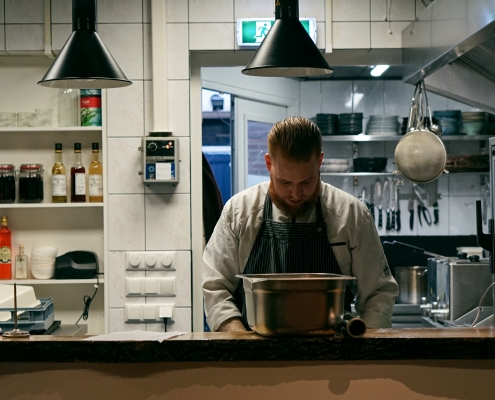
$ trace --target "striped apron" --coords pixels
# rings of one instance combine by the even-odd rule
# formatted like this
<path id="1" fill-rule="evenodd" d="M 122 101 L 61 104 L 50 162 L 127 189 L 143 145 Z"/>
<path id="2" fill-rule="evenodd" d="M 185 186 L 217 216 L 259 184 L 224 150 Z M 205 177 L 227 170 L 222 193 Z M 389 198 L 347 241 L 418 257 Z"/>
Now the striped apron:
<path id="1" fill-rule="evenodd" d="M 327 226 L 324 221 L 320 199 L 316 202 L 317 222 L 313 223 L 295 223 L 295 217 L 291 224 L 272 221 L 272 200 L 267 192 L 264 205 L 263 218 L 258 234 L 242 274 L 298 273 L 329 273 L 342 274 L 331 246 L 346 245 L 345 241 L 329 244 L 327 233 Z M 243 280 L 240 280 L 235 293 L 236 305 L 242 313 L 242 319 L 245 327 L 249 329 L 245 304 Z M 353 299 L 352 291 L 346 289 L 344 307 L 348 311 L 352 310 L 350 305 Z"/>

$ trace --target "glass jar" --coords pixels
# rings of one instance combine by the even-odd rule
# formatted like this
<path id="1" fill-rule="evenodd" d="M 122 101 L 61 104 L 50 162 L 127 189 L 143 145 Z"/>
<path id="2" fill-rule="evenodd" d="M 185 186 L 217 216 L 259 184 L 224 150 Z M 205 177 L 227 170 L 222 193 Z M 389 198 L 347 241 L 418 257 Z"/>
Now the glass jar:
<path id="1" fill-rule="evenodd" d="M 19 202 L 24 203 L 39 203 L 43 201 L 43 175 L 44 173 L 42 164 L 21 164 L 19 174 Z"/>
<path id="2" fill-rule="evenodd" d="M 16 196 L 15 170 L 14 165 L 10 164 L 0 164 L 0 203 L 14 203 Z"/>

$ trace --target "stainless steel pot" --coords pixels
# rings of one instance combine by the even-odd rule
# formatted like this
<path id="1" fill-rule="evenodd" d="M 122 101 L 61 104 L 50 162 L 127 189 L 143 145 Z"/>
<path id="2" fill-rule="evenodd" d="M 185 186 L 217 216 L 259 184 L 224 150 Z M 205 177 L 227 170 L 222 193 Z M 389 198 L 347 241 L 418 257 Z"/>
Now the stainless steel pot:
<path id="1" fill-rule="evenodd" d="M 427 296 L 428 280 L 427 267 L 417 266 L 411 266 L 409 267 L 394 267 L 394 275 L 399 287 L 399 295 L 396 302 L 402 304 L 422 304 L 421 298 Z"/>
<path id="2" fill-rule="evenodd" d="M 358 337 L 364 335 L 366 328 L 365 322 L 358 318 L 353 318 L 348 320 L 344 319 L 344 297 L 346 282 L 357 278 L 341 275 L 323 274 L 245 274 L 236 276 L 243 279 L 247 317 L 248 323 L 251 329 L 264 336 L 317 336 L 332 335 L 344 328 L 351 337 Z"/>

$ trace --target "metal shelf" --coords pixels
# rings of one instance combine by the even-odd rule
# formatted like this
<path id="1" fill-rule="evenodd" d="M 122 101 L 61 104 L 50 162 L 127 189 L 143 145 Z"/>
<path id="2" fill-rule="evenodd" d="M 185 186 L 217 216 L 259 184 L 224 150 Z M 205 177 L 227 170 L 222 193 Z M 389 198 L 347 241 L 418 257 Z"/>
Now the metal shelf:
<path id="1" fill-rule="evenodd" d="M 89 202 L 83 203 L 14 203 L 0 204 L 0 209 L 28 208 L 30 209 L 35 208 L 86 208 L 103 207 L 104 203 L 102 202 L 97 202 L 93 203 Z"/>
<path id="2" fill-rule="evenodd" d="M 396 135 L 392 136 L 384 135 L 372 135 L 360 134 L 358 135 L 334 135 L 322 136 L 322 141 L 333 141 L 360 142 L 383 141 L 399 141 L 405 135 Z M 491 137 L 488 135 L 478 135 L 474 136 L 466 135 L 444 135 L 439 137 L 444 141 L 482 141 L 487 140 Z"/>

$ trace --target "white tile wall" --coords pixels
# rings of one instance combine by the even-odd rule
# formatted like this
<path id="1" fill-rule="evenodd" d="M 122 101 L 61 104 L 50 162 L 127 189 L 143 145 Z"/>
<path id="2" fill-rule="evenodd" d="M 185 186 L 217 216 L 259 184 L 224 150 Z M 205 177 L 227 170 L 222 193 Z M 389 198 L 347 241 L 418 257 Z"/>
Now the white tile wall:
<path id="1" fill-rule="evenodd" d="M 70 36 L 72 32 L 72 24 L 52 24 L 52 49 L 56 51 L 61 50 Z"/>
<path id="2" fill-rule="evenodd" d="M 142 152 L 137 150 L 141 145 L 141 138 L 109 138 L 107 147 L 108 159 L 108 164 L 112 166 L 108 171 L 108 190 L 110 194 L 119 194 L 144 193 L 144 185 L 142 182 L 142 176 L 138 175 L 138 171 L 142 171 Z"/>
<path id="3" fill-rule="evenodd" d="M 352 98 L 353 94 L 352 89 L 352 81 L 333 81 L 335 82 L 321 81 L 321 95 L 322 103 L 320 108 L 322 113 L 347 113 L 352 112 Z"/>
<path id="4" fill-rule="evenodd" d="M 234 20 L 236 21 L 240 18 L 274 18 L 275 3 L 270 1 L 260 2 L 255 2 L 251 0 L 234 0 Z M 300 15 L 302 18 L 301 9 L 302 1 L 300 4 Z"/>
<path id="5" fill-rule="evenodd" d="M 127 324 L 125 322 L 124 312 L 124 308 L 110 308 L 109 313 L 109 333 L 120 332 L 124 332 L 136 330 L 143 330 L 143 331 L 147 330 L 147 324 L 143 323 L 139 323 Z M 163 324 L 161 324 L 161 325 L 163 329 Z"/>
<path id="6" fill-rule="evenodd" d="M 476 219 L 475 202 L 481 198 L 478 196 L 453 196 L 449 198 L 449 205 L 450 235 L 472 235 L 476 234 Z"/>
<path id="7" fill-rule="evenodd" d="M 145 249 L 145 230 L 144 223 L 145 219 L 144 196 L 136 193 L 131 195 L 108 195 L 108 232 L 109 242 L 108 247 L 110 251 L 127 250 L 141 250 Z"/>
<path id="8" fill-rule="evenodd" d="M 143 79 L 143 32 L 141 24 L 98 24 L 98 33 L 103 42 L 114 58 L 128 79 Z"/>
<path id="9" fill-rule="evenodd" d="M 332 15 L 333 21 L 370 21 L 370 0 L 333 0 L 331 4 L 332 4 Z"/>
<path id="10" fill-rule="evenodd" d="M 5 23 L 37 24 L 44 22 L 44 0 L 5 0 Z"/>
<path id="11" fill-rule="evenodd" d="M 449 183 L 449 196 L 478 196 L 479 200 L 481 197 L 480 174 L 460 174 L 452 173 L 448 175 Z"/>
<path id="12" fill-rule="evenodd" d="M 422 0 L 415 0 L 416 12 L 416 17 L 420 15 L 421 13 L 425 8 L 424 4 L 423 4 Z"/>
<path id="13" fill-rule="evenodd" d="M 410 21 L 415 19 L 416 6 L 414 1 L 410 0 L 395 0 L 391 1 L 383 0 L 371 0 L 371 21 L 385 21 L 387 13 L 387 4 L 390 8 L 390 21 Z"/>
<path id="14" fill-rule="evenodd" d="M 301 116 L 308 118 L 313 118 L 318 113 L 322 112 L 322 82 L 307 82 L 301 86 Z"/>
<path id="15" fill-rule="evenodd" d="M 336 49 L 359 49 L 370 48 L 371 43 L 370 36 L 370 22 L 332 22 L 333 36 L 333 47 Z"/>
<path id="16" fill-rule="evenodd" d="M 319 49 L 325 49 L 326 45 L 325 39 L 326 41 L 325 34 L 325 23 L 323 22 L 317 22 L 317 39 L 316 44 Z"/>
<path id="17" fill-rule="evenodd" d="M 144 94 L 143 81 L 134 80 L 132 85 L 126 87 L 113 90 L 108 90 L 108 137 L 141 137 L 144 133 Z"/>
<path id="18" fill-rule="evenodd" d="M 182 24 L 167 24 L 167 73 L 169 79 L 189 79 L 189 48 L 188 25 L 180 23 Z"/>
<path id="19" fill-rule="evenodd" d="M 325 21 L 325 0 L 311 0 L 307 1 L 299 1 L 299 12 L 300 18 L 314 18 L 318 21 Z"/>
<path id="20" fill-rule="evenodd" d="M 414 86 L 405 84 L 401 81 L 384 81 L 385 95 L 385 110 L 387 115 L 396 115 L 401 118 L 408 117 L 412 99 L 414 92 Z"/>
<path id="21" fill-rule="evenodd" d="M 51 15 L 52 23 L 71 23 L 72 19 L 72 0 L 51 0 Z"/>
<path id="22" fill-rule="evenodd" d="M 6 50 L 15 51 L 39 51 L 44 50 L 44 26 L 41 24 L 18 24 L 14 25 L 5 25 Z"/>
<path id="23" fill-rule="evenodd" d="M 97 5 L 97 17 L 99 23 L 141 23 L 143 20 L 142 16 L 143 14 L 143 4 L 142 0 L 120 0 L 116 2 L 115 0 L 98 0 Z"/>
<path id="24" fill-rule="evenodd" d="M 189 18 L 188 4 L 189 6 L 188 0 L 166 0 L 166 8 L 167 16 L 166 14 L 167 23 L 176 22 L 188 22 Z"/>
<path id="25" fill-rule="evenodd" d="M 233 0 L 210 0 L 206 1 L 202 0 L 189 0 L 189 20 L 191 23 L 198 22 L 206 22 L 210 23 L 221 22 L 232 22 L 234 15 L 234 4 Z"/>
<path id="26" fill-rule="evenodd" d="M 186 250 L 190 249 L 191 243 L 189 230 L 183 228 L 190 226 L 190 196 L 187 194 L 176 194 L 172 195 L 166 194 L 145 194 L 146 218 L 146 250 Z"/>
<path id="27" fill-rule="evenodd" d="M 168 80 L 168 95 L 169 127 L 175 136 L 190 136 L 189 127 L 189 80 Z"/>
<path id="28" fill-rule="evenodd" d="M 0 0 L 0 24 L 3 24 L 5 21 L 4 4 L 5 6 L 4 0 Z"/>
<path id="29" fill-rule="evenodd" d="M 235 23 L 191 23 L 189 26 L 189 32 L 190 50 L 233 50 L 235 41 Z"/>
<path id="30" fill-rule="evenodd" d="M 144 61 L 144 79 L 152 79 L 152 47 L 151 28 L 151 24 L 143 24 L 143 39 Z"/>
<path id="31" fill-rule="evenodd" d="M 167 325 L 167 331 L 170 332 L 174 331 L 185 332 L 192 332 L 191 321 L 191 308 L 185 308 L 181 307 L 175 309 L 174 319 L 169 321 Z M 164 325 L 161 323 L 157 323 L 151 324 L 147 323 L 147 331 L 164 332 Z"/>
<path id="32" fill-rule="evenodd" d="M 371 48 L 402 48 L 402 30 L 406 28 L 409 22 L 393 22 L 389 24 L 388 22 L 371 22 Z"/>
<path id="33" fill-rule="evenodd" d="M 353 85 L 353 112 L 362 112 L 365 116 L 376 115 L 385 115 L 384 100 L 384 81 L 355 81 Z"/>

